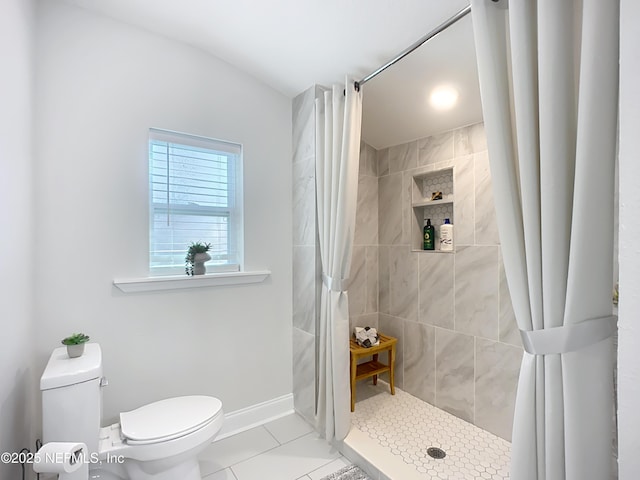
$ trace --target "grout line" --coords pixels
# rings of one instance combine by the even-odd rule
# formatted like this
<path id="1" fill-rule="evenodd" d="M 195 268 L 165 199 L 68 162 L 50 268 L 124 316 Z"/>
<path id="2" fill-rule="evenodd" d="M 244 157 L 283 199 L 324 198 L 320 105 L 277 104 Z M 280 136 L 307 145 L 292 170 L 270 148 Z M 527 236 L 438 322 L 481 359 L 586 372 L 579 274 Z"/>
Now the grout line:
<path id="1" fill-rule="evenodd" d="M 452 303 L 453 303 L 452 307 L 453 327 L 453 331 L 456 331 L 456 261 L 457 253 L 453 255 L 453 282 Z"/>
<path id="2" fill-rule="evenodd" d="M 476 422 L 476 377 L 477 371 L 476 367 L 477 349 L 477 337 L 474 336 L 474 360 L 473 365 L 474 363 L 473 380 L 473 420 L 472 422 L 475 426 Z"/>
<path id="3" fill-rule="evenodd" d="M 476 194 L 476 156 L 474 152 L 472 155 L 472 170 L 473 178 L 472 187 L 473 209 L 473 244 L 476 245 L 476 199 L 477 201 Z"/>
<path id="4" fill-rule="evenodd" d="M 498 266 L 497 270 L 498 274 L 497 287 L 498 308 L 497 317 L 498 315 L 497 322 L 497 334 L 496 338 L 499 343 L 501 340 L 501 256 L 502 258 L 501 252 L 501 248 L 502 247 L 498 246 L 497 251 L 497 258 Z"/>
<path id="5" fill-rule="evenodd" d="M 266 425 L 260 425 L 265 428 L 265 429 L 272 438 L 277 442 L 279 446 L 283 445 L 283 443 L 281 443 L 269 429 L 269 428 L 266 427 Z"/>
<path id="6" fill-rule="evenodd" d="M 336 461 L 341 459 L 346 460 L 349 464 L 353 464 L 350 460 L 346 459 L 346 457 L 340 453 L 339 457 L 338 457 L 334 459 L 330 460 L 326 463 L 306 473 L 305 476 L 310 476 L 310 474 L 319 470 Z M 336 472 L 332 472 L 328 475 L 330 475 Z"/>
<path id="7" fill-rule="evenodd" d="M 260 425 L 260 427 L 255 427 L 258 428 L 262 428 L 266 430 L 272 438 L 273 437 L 276 441 L 277 445 L 242 460 L 232 464 L 225 468 L 231 468 L 245 462 L 276 449 L 281 447 L 284 444 L 281 444 L 273 436 L 264 425 Z M 225 469 L 220 469 L 223 470 Z"/>
<path id="8" fill-rule="evenodd" d="M 422 307 L 421 309 L 422 302 L 420 292 L 421 294 L 421 279 L 422 265 L 424 262 L 423 257 L 418 257 L 417 280 L 417 306 L 416 319 L 417 323 L 422 323 Z M 411 256 L 411 250 L 410 253 Z"/>
<path id="9" fill-rule="evenodd" d="M 437 327 L 433 326 L 434 336 L 434 406 L 437 406 L 437 399 L 438 395 L 437 388 L 437 362 Z"/>
<path id="10" fill-rule="evenodd" d="M 238 477 L 237 476 L 231 467 L 228 467 L 231 472 L 232 475 L 235 480 L 238 480 Z"/>

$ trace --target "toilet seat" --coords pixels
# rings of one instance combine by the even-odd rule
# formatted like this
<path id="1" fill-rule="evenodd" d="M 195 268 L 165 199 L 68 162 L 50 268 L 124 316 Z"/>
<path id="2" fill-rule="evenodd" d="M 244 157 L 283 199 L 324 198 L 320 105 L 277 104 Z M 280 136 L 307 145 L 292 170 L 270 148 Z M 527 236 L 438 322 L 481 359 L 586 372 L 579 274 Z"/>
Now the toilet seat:
<path id="1" fill-rule="evenodd" d="M 221 401 L 213 397 L 197 397 L 179 397 L 156 402 L 132 411 L 121 414 L 121 419 L 124 419 L 125 429 L 134 439 L 127 438 L 120 423 L 113 424 L 100 429 L 99 451 L 99 459 L 108 463 L 110 458 L 121 457 L 143 462 L 174 458 L 192 451 L 196 448 L 204 448 L 219 432 L 224 422 L 224 414 Z M 133 428 L 137 425 L 138 429 Z"/>
<path id="2" fill-rule="evenodd" d="M 202 428 L 213 420 L 222 410 L 222 402 L 217 398 L 205 396 L 182 396 L 163 400 L 146 405 L 134 410 L 120 414 L 120 426 L 123 439 L 130 445 L 149 445 L 169 441 L 189 434 Z"/>

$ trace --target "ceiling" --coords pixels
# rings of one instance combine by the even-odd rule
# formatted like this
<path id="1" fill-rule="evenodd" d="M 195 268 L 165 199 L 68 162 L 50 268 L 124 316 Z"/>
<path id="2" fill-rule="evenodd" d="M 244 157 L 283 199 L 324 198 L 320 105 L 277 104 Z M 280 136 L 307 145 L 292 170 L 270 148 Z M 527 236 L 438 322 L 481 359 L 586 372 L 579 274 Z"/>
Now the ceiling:
<path id="1" fill-rule="evenodd" d="M 468 4 L 468 0 L 225 0 L 65 0 L 69 3 L 198 47 L 252 75 L 289 97 L 293 97 L 314 84 L 328 85 L 345 80 L 345 74 L 360 79 L 386 62 Z M 376 148 L 382 148 L 480 121 L 481 115 L 471 22 L 468 16 L 424 45 L 420 49 L 363 86 L 364 103 L 363 139 Z M 425 97 L 432 86 L 441 83 L 453 84 L 460 93 L 458 106 L 445 114 L 430 110 Z"/>
<path id="2" fill-rule="evenodd" d="M 482 116 L 476 60 L 471 19 L 470 14 L 432 39 L 401 61 L 363 86 L 363 117 L 362 136 L 366 142 L 378 149 L 406 142 L 482 121 Z M 458 101 L 452 109 L 439 112 L 429 105 L 429 95 L 434 88 L 442 85 L 454 87 L 458 92 Z"/>

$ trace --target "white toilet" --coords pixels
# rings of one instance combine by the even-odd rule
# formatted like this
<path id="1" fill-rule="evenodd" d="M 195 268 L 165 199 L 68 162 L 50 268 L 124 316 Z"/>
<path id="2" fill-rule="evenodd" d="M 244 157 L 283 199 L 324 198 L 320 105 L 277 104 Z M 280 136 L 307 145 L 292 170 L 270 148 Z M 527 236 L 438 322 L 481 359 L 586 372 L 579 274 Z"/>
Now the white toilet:
<path id="1" fill-rule="evenodd" d="M 89 454 L 89 479 L 119 478 L 129 480 L 202 480 L 196 456 L 213 440 L 221 428 L 224 417 L 221 401 L 214 397 L 202 396 L 190 396 L 171 398 L 152 403 L 131 411 L 120 413 L 120 422 L 101 428 L 102 403 L 101 388 L 107 384 L 103 376 L 101 348 L 97 343 L 88 343 L 83 356 L 72 359 L 68 357 L 65 347 L 55 349 L 52 354 L 41 378 L 40 386 L 42 393 L 43 415 L 43 442 L 82 442 L 87 445 Z"/>

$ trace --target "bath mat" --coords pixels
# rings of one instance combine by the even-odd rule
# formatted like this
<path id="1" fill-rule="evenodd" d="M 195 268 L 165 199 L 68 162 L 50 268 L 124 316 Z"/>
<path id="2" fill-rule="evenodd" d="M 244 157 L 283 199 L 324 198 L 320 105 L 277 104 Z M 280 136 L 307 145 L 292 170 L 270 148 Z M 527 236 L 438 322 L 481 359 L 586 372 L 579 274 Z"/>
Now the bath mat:
<path id="1" fill-rule="evenodd" d="M 365 472 L 355 465 L 351 465 L 346 467 L 325 477 L 320 480 L 373 480 Z"/>

